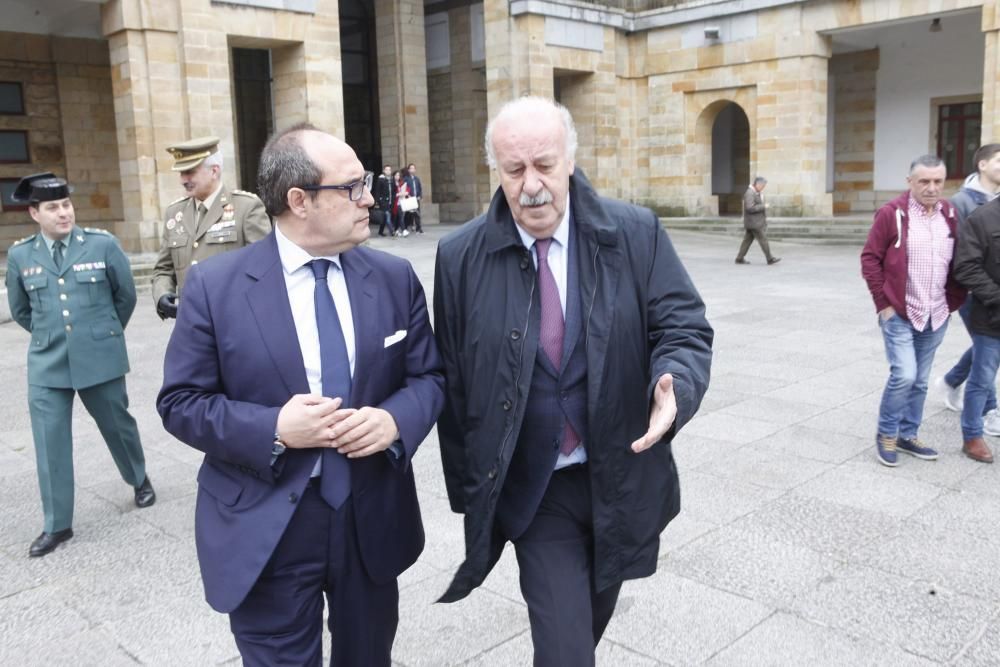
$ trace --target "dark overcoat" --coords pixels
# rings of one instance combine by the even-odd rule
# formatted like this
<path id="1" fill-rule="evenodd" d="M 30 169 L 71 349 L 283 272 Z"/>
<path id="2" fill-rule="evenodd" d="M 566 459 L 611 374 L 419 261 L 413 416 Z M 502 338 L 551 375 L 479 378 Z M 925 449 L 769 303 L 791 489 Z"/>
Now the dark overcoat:
<path id="1" fill-rule="evenodd" d="M 697 410 L 709 383 L 712 335 L 702 301 L 656 216 L 649 210 L 599 197 L 578 168 L 570 181 L 571 208 L 576 226 L 579 285 L 587 365 L 588 462 L 592 485 L 596 587 L 600 590 L 623 580 L 647 576 L 655 572 L 660 533 L 680 509 L 679 481 L 669 442 Z M 451 509 L 464 514 L 466 557 L 442 601 L 458 600 L 482 583 L 502 551 L 504 540 L 496 530 L 496 505 L 521 428 L 539 342 L 539 300 L 533 261 L 520 239 L 502 191 L 498 190 L 487 213 L 445 237 L 438 247 L 434 301 L 436 336 L 445 366 L 447 402 L 437 427 Z M 655 381 L 665 373 L 673 374 L 678 411 L 675 423 L 663 440 L 639 455 L 632 452 L 629 445 L 646 433 Z"/>

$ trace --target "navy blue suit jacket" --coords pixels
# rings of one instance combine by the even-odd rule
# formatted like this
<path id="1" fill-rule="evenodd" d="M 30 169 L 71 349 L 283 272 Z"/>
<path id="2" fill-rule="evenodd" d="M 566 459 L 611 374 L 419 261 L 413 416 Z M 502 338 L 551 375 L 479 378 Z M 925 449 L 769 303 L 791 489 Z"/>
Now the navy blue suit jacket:
<path id="1" fill-rule="evenodd" d="M 272 469 L 271 450 L 279 410 L 294 394 L 310 393 L 273 231 L 266 239 L 192 267 L 164 363 L 164 383 L 156 403 L 165 428 L 182 441 L 206 454 L 197 479 L 196 542 L 207 601 L 217 610 L 228 614 L 242 602 L 265 566 L 293 514 L 319 454 L 320 449 L 288 449 Z M 431 330 L 423 290 L 409 262 L 384 253 L 360 246 L 341 254 L 355 328 L 356 359 L 350 406 L 374 406 L 387 410 L 397 422 L 404 456 L 394 461 L 388 452 L 351 460 L 351 483 L 359 546 L 368 575 L 378 584 L 390 581 L 415 562 L 425 542 L 410 460 L 438 417 L 444 401 L 442 367 Z M 404 329 L 407 336 L 386 348 L 385 339 Z"/>

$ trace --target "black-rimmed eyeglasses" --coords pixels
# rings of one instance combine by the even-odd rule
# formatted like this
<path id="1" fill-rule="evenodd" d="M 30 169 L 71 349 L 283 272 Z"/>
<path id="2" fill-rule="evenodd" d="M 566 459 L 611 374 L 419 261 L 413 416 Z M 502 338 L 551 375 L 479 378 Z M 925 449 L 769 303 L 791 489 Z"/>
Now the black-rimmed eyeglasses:
<path id="1" fill-rule="evenodd" d="M 348 184 L 334 185 L 318 185 L 300 186 L 300 189 L 308 191 L 333 190 L 347 190 L 350 201 L 358 201 L 363 197 L 365 192 L 371 192 L 373 181 L 373 172 L 366 171 L 361 179 Z"/>

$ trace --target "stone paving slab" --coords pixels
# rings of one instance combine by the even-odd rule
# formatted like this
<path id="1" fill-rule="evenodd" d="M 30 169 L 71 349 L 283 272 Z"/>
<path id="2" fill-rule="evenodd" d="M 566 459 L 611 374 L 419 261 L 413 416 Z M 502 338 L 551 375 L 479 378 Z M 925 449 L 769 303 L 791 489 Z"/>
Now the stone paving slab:
<path id="1" fill-rule="evenodd" d="M 878 402 L 888 373 L 881 341 L 855 249 L 773 243 L 782 264 L 735 266 L 736 241 L 677 232 L 674 241 L 704 299 L 717 334 L 712 385 L 700 412 L 673 443 L 682 485 L 682 513 L 662 535 L 657 574 L 625 584 L 618 609 L 597 652 L 598 665 L 998 665 L 1000 657 L 1000 467 L 977 464 L 961 456 L 958 417 L 932 388 L 920 437 L 942 450 L 938 462 L 904 458 L 897 469 L 883 468 L 872 455 Z M 185 665 L 240 664 L 226 619 L 204 603 L 193 538 L 195 477 L 202 453 L 177 443 L 160 425 L 154 403 L 162 378 L 162 357 L 173 323 L 158 320 L 145 294 L 126 333 L 132 368 L 127 384 L 159 499 L 154 508 L 136 510 L 91 419 L 78 404 L 73 424 L 77 497 L 73 540 L 42 560 L 26 558 L 28 544 L 42 529 L 24 377 L 27 334 L 14 324 L 0 324 L 0 370 L 5 378 L 0 427 L 0 665 Z M 461 519 L 448 506 L 436 437 L 432 432 L 414 462 L 428 545 L 417 564 L 400 578 L 400 624 L 393 655 L 394 665 L 469 665 L 502 667 L 531 664 L 531 635 L 510 548 L 480 590 L 458 604 L 435 604 L 464 554 Z M 438 227 L 403 240 L 373 239 L 372 245 L 409 258 L 430 296 Z M 935 378 L 968 346 L 968 336 L 955 319 L 936 358 Z"/>

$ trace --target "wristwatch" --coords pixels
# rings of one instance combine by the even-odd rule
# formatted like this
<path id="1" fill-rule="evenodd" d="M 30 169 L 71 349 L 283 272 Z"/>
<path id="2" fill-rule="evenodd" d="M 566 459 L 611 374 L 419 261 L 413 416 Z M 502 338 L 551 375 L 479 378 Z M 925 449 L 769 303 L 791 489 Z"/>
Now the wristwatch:
<path id="1" fill-rule="evenodd" d="M 276 458 L 285 452 L 287 448 L 285 444 L 282 440 L 279 433 L 275 431 L 272 446 L 272 457 Z"/>

